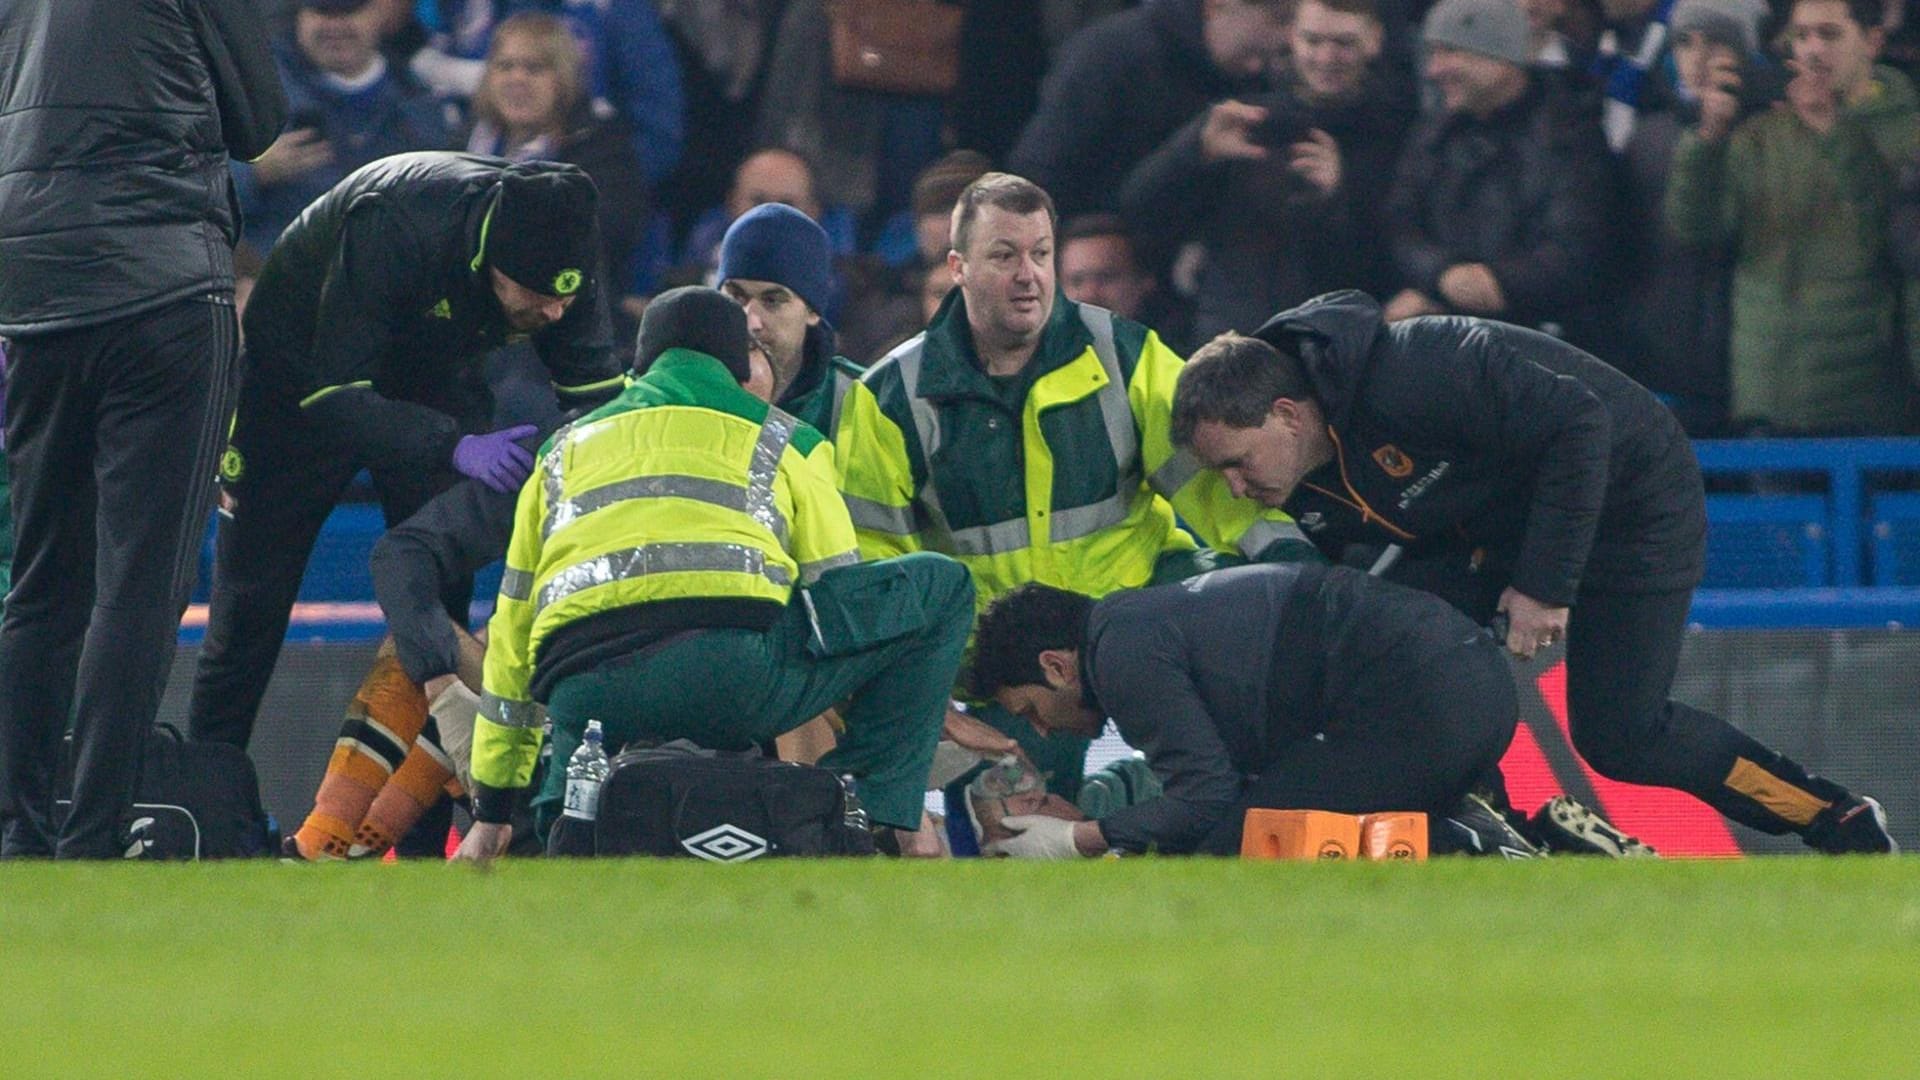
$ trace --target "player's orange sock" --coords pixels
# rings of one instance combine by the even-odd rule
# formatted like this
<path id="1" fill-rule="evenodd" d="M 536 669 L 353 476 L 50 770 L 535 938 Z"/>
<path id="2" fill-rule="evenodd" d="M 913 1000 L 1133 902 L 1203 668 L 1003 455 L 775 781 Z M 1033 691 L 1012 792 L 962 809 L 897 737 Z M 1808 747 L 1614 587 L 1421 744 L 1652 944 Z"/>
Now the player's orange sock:
<path id="1" fill-rule="evenodd" d="M 453 765 L 443 750 L 429 738 L 417 738 L 405 760 L 379 792 L 355 833 L 349 855 L 356 858 L 383 854 L 408 832 L 426 811 L 444 795 L 447 784 L 453 777 Z"/>
<path id="2" fill-rule="evenodd" d="M 357 831 L 381 789 L 405 761 L 427 719 L 427 704 L 422 690 L 408 679 L 394 655 L 379 656 L 348 707 L 347 717 L 316 795 L 315 807 L 293 838 L 302 857 L 309 859 L 344 858 L 349 855 Z"/>

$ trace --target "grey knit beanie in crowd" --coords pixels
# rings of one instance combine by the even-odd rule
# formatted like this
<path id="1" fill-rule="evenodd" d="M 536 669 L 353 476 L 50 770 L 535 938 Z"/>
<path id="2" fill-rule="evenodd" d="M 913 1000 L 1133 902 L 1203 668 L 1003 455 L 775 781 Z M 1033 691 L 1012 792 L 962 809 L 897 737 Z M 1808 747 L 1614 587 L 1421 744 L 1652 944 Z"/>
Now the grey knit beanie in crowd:
<path id="1" fill-rule="evenodd" d="M 1682 34 L 1700 33 L 1711 42 L 1728 46 L 1744 55 L 1752 53 L 1758 49 L 1758 24 L 1761 12 L 1747 0 L 1680 0 L 1671 13 L 1668 26 L 1673 40 L 1677 40 Z"/>
<path id="2" fill-rule="evenodd" d="M 1424 23 L 1423 40 L 1429 45 L 1442 45 L 1482 55 L 1523 67 L 1530 64 L 1533 52 L 1529 25 L 1516 0 L 1441 0 L 1428 14 Z"/>

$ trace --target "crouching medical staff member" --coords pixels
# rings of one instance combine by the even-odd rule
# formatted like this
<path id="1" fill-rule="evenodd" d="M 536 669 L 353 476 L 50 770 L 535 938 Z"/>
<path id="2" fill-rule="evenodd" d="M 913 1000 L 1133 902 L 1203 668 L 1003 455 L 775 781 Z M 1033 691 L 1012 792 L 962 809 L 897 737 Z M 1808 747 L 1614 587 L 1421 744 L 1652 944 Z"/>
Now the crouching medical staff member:
<path id="1" fill-rule="evenodd" d="M 741 306 L 715 290 L 689 287 L 656 298 L 643 320 L 636 366 L 645 374 L 620 397 L 555 434 L 520 498 L 498 605 L 489 626 L 482 704 L 472 751 L 474 825 L 459 850 L 462 858 L 489 859 L 507 847 L 513 792 L 529 785 L 542 738 L 534 703 L 544 702 L 554 729 L 553 761 L 567 761 L 590 719 L 600 720 L 612 748 L 637 738 L 686 738 L 715 749 L 744 749 L 793 728 L 849 697 L 840 744 L 819 764 L 861 778 L 861 797 L 873 821 L 900 830 L 909 851 L 926 828 L 923 791 L 973 615 L 973 585 L 963 565 L 926 553 L 860 565 L 851 519 L 837 490 L 832 447 L 819 432 L 745 391 L 750 339 Z M 554 768 L 534 804 L 538 818 L 551 819 L 564 791 L 564 769 Z"/>

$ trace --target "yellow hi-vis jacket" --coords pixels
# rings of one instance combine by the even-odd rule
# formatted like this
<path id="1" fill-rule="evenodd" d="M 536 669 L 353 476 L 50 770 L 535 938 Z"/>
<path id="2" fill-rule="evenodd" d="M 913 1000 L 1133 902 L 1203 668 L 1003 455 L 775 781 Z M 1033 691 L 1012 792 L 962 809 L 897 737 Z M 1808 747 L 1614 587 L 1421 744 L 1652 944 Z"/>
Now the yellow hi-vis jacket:
<path id="1" fill-rule="evenodd" d="M 768 628 L 778 619 L 798 584 L 809 584 L 829 569 L 858 562 L 854 529 L 835 484 L 833 449 L 821 433 L 745 392 L 720 362 L 701 353 L 671 349 L 617 399 L 555 433 L 519 498 L 497 606 L 489 624 L 482 703 L 473 741 L 472 772 L 478 791 L 528 787 L 543 734 L 533 707 L 563 657 L 542 652 L 564 630 L 557 653 L 589 643 L 598 627 L 615 634 L 711 627 Z"/>
<path id="2" fill-rule="evenodd" d="M 1313 558 L 1309 544 L 1288 515 L 1232 496 L 1222 476 L 1170 445 L 1171 403 L 1182 360 L 1145 327 L 1056 294 L 1052 315 L 1027 370 L 1005 380 L 988 377 L 977 360 L 961 292 L 955 289 L 924 333 L 892 351 L 847 392 L 837 411 L 835 439 L 843 491 L 857 529 L 862 556 L 871 560 L 924 549 L 950 555 L 970 567 L 980 608 L 1020 583 L 1035 581 L 1096 596 L 1148 583 L 1162 554 L 1195 550 L 1195 541 L 1176 526 L 1176 513 L 1208 546 L 1249 559 Z"/>

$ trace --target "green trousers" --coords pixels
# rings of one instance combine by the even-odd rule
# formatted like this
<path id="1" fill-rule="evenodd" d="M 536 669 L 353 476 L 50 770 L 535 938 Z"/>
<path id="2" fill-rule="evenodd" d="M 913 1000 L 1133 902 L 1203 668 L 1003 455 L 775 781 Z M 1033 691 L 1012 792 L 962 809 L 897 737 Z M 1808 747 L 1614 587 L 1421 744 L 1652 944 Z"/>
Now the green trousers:
<path id="1" fill-rule="evenodd" d="M 14 553 L 14 542 L 10 503 L 10 480 L 4 447 L 0 447 L 0 606 L 3 606 L 6 592 L 10 590 L 11 566 Z"/>
<path id="2" fill-rule="evenodd" d="M 860 779 L 860 797 L 873 821 L 898 828 L 918 827 L 933 755 L 971 626 L 974 588 L 965 567 L 941 555 L 917 554 L 833 570 L 803 596 L 798 591 L 778 623 L 766 631 L 706 629 L 558 682 L 549 696 L 548 712 L 553 724 L 553 761 L 533 808 L 542 827 L 557 813 L 565 788 L 565 764 L 581 740 L 588 719 L 600 720 L 610 754 L 632 739 L 689 739 L 710 749 L 743 750 L 790 730 L 849 698 L 838 747 L 819 764 Z"/>

